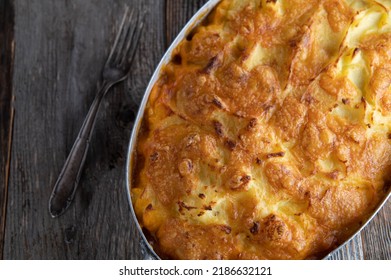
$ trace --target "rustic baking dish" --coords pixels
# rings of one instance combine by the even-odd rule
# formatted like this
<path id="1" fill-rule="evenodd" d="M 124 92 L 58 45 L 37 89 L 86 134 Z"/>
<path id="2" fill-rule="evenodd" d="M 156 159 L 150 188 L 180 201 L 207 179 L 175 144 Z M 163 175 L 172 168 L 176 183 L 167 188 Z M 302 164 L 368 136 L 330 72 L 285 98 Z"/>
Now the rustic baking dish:
<path id="1" fill-rule="evenodd" d="M 159 78 L 163 67 L 169 63 L 172 60 L 173 52 L 176 48 L 192 31 L 213 9 L 221 0 L 210 0 L 199 10 L 183 29 L 167 51 L 155 71 L 150 81 L 140 106 L 131 137 L 128 154 L 126 174 L 127 178 L 127 188 L 129 203 L 133 219 L 137 227 L 142 239 L 141 244 L 144 249 L 143 252 L 145 259 L 160 259 L 161 257 L 155 252 L 146 235 L 139 223 L 134 209 L 131 191 L 134 178 L 133 177 L 136 162 L 136 146 L 145 111 L 152 89 Z M 362 221 L 362 225 L 341 244 L 335 249 L 321 256 L 317 256 L 320 258 L 328 258 L 333 253 L 338 250 L 357 235 L 373 218 L 382 207 L 391 195 L 391 192 L 388 188 L 386 195 L 381 199 L 376 208 L 371 215 L 366 217 L 366 219 Z M 268 2 L 277 2 L 275 1 L 265 1 Z"/>

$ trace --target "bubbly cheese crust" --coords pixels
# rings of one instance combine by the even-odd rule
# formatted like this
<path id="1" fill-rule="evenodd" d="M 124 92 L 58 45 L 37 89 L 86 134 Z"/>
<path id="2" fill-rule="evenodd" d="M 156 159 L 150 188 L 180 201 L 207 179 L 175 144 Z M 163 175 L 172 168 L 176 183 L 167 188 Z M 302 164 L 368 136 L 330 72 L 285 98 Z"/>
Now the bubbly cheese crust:
<path id="1" fill-rule="evenodd" d="M 149 234 L 152 245 L 162 258 L 183 259 L 297 259 L 320 258 L 343 242 L 362 225 L 388 191 L 391 169 L 391 0 L 222 0 L 201 26 L 195 29 L 175 50 L 172 60 L 164 69 L 150 96 L 139 137 L 131 192 L 135 210 L 141 225 Z"/>

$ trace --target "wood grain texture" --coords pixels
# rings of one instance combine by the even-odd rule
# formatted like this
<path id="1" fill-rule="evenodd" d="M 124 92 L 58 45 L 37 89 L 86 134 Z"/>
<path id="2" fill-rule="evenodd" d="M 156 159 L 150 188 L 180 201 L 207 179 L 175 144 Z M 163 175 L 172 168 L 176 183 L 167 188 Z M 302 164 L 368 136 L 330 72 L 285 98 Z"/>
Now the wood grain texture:
<path id="1" fill-rule="evenodd" d="M 388 201 L 383 208 L 378 214 L 363 231 L 361 234 L 363 241 L 363 255 L 364 259 L 377 260 L 391 260 L 391 201 Z"/>
<path id="2" fill-rule="evenodd" d="M 168 48 L 171 43 L 176 37 L 185 25 L 190 18 L 208 1 L 206 0 L 194 0 L 190 1 L 166 0 L 166 7 L 165 11 L 166 25 L 165 31 L 166 35 L 166 48 Z"/>
<path id="3" fill-rule="evenodd" d="M 349 242 L 339 250 L 332 254 L 328 259 L 331 260 L 364 260 L 362 244 L 362 239 L 360 235 L 359 235 Z"/>
<path id="4" fill-rule="evenodd" d="M 138 100 L 163 52 L 163 2 L 149 1 L 60 1 L 38 0 L 28 1 L 16 0 L 15 5 L 15 37 L 16 43 L 14 85 L 16 114 L 13 146 L 4 252 L 4 259 L 129 259 L 140 258 L 139 239 L 130 215 L 125 188 L 125 159 L 134 112 L 137 108 L 132 99 Z M 138 10 L 144 9 L 148 11 L 147 31 L 140 40 L 139 50 L 132 67 L 131 77 L 128 82 L 117 87 L 109 94 L 102 105 L 75 201 L 66 214 L 58 219 L 53 219 L 49 216 L 47 203 L 52 188 L 95 94 L 100 73 L 123 14 L 125 3 Z"/>
<path id="5" fill-rule="evenodd" d="M 4 80 L 9 84 L 13 80 L 11 92 L 15 95 L 15 116 L 8 190 L 7 213 L 3 250 L 1 250 L 2 232 L 0 227 L 0 251 L 5 259 L 139 259 L 143 258 L 139 242 L 140 238 L 129 210 L 125 185 L 125 165 L 127 149 L 134 118 L 148 82 L 154 70 L 168 46 L 188 20 L 208 0 L 96 0 L 88 1 L 14 0 L 15 16 L 15 57 L 13 78 L 8 75 Z M 106 97 L 101 108 L 75 201 L 64 215 L 56 219 L 51 218 L 48 211 L 48 200 L 53 186 L 69 152 L 95 94 L 102 67 L 107 56 L 126 5 L 138 10 L 146 11 L 144 31 L 140 41 L 129 79 L 112 90 Z M 357 237 L 329 259 L 390 259 L 390 222 L 391 204 L 390 201 L 372 223 Z M 4 204 L 4 169 L 7 164 L 3 157 L 3 150 L 10 151 L 7 145 L 1 142 L 0 207 Z M 3 123 L 10 127 L 9 122 L 1 119 L 1 141 L 8 141 L 10 137 L 3 137 Z M 13 28 L 0 26 L 0 36 Z M 12 108 L 1 103 L 0 117 L 5 115 L 3 108 Z M 11 52 L 6 51 L 7 60 L 12 57 Z M 4 12 L 0 9 L 0 22 Z M 1 5 L 8 0 L 0 0 Z"/>
<path id="6" fill-rule="evenodd" d="M 391 201 L 388 201 L 371 222 L 352 240 L 329 258 L 331 260 L 391 260 Z"/>
<path id="7" fill-rule="evenodd" d="M 3 244 L 6 221 L 7 197 L 10 158 L 12 135 L 13 112 L 12 103 L 12 87 L 13 53 L 13 48 L 14 44 L 13 37 L 13 7 L 11 1 L 7 0 L 0 0 L 0 259 L 3 259 Z"/>

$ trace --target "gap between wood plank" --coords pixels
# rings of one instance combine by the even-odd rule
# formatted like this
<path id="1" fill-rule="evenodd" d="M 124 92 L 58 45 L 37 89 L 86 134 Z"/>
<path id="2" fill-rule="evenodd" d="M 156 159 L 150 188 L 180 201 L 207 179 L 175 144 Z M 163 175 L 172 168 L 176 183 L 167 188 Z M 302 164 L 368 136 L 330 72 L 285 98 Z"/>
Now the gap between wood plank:
<path id="1" fill-rule="evenodd" d="M 8 138 L 8 149 L 7 160 L 5 168 L 5 178 L 4 193 L 4 197 L 2 215 L 2 239 L 2 243 L 1 247 L 2 249 L 0 253 L 0 259 L 3 259 L 3 254 L 5 239 L 6 218 L 7 216 L 8 194 L 9 180 L 11 161 L 12 144 L 14 125 L 14 121 L 15 111 L 13 107 L 11 110 L 10 124 L 10 128 Z M 13 104 L 13 99 L 15 98 L 12 98 L 11 104 Z"/>
<path id="2" fill-rule="evenodd" d="M 1 205 L 0 235 L 0 259 L 3 259 L 7 209 L 8 191 L 12 143 L 14 116 L 12 86 L 13 71 L 14 51 L 14 10 L 11 1 L 7 0 L 0 0 L 0 32 L 1 44 L 0 77 L 0 81 L 2 84 L 0 88 L 0 103 L 1 125 L 5 126 L 0 128 L 4 134 L 1 137 L 0 141 L 1 145 L 0 146 L 2 154 L 5 155 L 6 159 L 1 161 L 0 171 L 4 177 L 2 186 L 0 186 L 0 191 L 2 191 L 2 195 L 3 201 L 0 201 Z"/>

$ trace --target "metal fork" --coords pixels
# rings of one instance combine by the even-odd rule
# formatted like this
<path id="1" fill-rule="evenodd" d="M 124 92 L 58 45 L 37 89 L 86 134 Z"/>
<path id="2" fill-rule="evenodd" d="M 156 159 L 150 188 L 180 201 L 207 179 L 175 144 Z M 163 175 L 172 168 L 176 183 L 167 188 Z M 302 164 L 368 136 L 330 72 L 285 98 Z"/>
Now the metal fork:
<path id="1" fill-rule="evenodd" d="M 103 81 L 86 117 L 76 140 L 61 172 L 55 184 L 49 200 L 49 211 L 52 217 L 57 217 L 65 212 L 73 200 L 83 168 L 96 118 L 101 102 L 108 91 L 113 85 L 122 81 L 127 77 L 134 57 L 137 44 L 140 37 L 143 26 L 143 16 L 126 8 L 119 30 L 108 58 L 105 64 L 102 75 Z"/>

